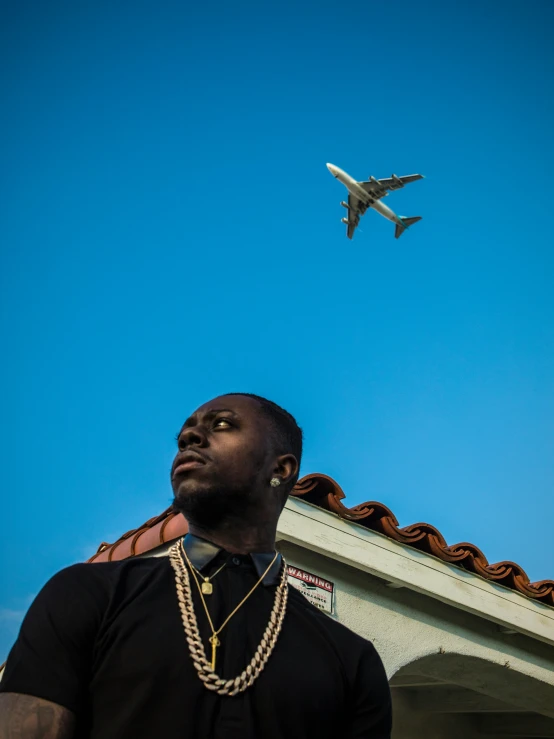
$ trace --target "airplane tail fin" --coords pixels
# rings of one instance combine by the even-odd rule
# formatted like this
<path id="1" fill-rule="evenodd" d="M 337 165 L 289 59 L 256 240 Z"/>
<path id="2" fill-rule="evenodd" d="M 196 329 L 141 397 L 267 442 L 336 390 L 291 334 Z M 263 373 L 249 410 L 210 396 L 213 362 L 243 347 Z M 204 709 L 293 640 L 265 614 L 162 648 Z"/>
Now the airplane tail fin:
<path id="1" fill-rule="evenodd" d="M 399 238 L 404 231 L 409 227 L 415 223 L 421 220 L 422 217 L 416 216 L 418 217 L 399 217 L 403 225 L 397 224 L 395 230 L 395 238 Z"/>

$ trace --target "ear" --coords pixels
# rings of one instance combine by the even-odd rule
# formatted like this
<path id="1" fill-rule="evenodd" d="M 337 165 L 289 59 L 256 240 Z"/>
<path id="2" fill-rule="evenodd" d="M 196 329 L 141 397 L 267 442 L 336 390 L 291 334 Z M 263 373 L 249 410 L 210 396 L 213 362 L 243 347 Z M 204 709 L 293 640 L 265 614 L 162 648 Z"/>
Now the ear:
<path id="1" fill-rule="evenodd" d="M 273 470 L 273 475 L 281 480 L 284 487 L 287 487 L 293 480 L 295 481 L 299 471 L 299 467 L 298 462 L 295 456 L 291 454 L 285 454 L 287 455 L 282 455 L 277 458 Z"/>

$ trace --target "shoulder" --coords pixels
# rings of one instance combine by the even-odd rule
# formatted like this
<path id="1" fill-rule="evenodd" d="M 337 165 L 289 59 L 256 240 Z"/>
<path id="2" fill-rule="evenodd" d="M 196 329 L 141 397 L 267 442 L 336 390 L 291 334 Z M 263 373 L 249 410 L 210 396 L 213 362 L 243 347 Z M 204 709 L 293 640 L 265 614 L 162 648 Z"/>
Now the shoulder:
<path id="1" fill-rule="evenodd" d="M 289 600 L 293 611 L 302 614 L 302 617 L 310 620 L 312 626 L 326 633 L 340 648 L 358 654 L 362 651 L 375 652 L 373 645 L 369 640 L 365 639 L 338 621 L 332 616 L 324 612 L 310 602 L 298 591 L 289 585 Z"/>
<path id="2" fill-rule="evenodd" d="M 78 563 L 65 567 L 53 576 L 52 580 L 63 582 L 76 582 L 80 581 L 95 582 L 107 582 L 132 573 L 145 573 L 158 570 L 169 564 L 168 557 L 132 557 L 127 559 L 111 562 L 87 563 Z"/>
<path id="3" fill-rule="evenodd" d="M 95 601 L 102 600 L 102 596 L 107 597 L 115 588 L 126 583 L 139 582 L 145 578 L 156 576 L 170 567 L 168 559 L 164 558 L 132 558 L 115 562 L 89 563 L 77 563 L 64 568 L 50 578 L 39 593 L 40 599 L 63 596 L 64 601 L 78 599 L 88 601 Z"/>
<path id="4" fill-rule="evenodd" d="M 390 702 L 390 694 L 386 673 L 381 659 L 373 643 L 350 629 L 312 604 L 300 592 L 289 586 L 289 597 L 291 625 L 294 629 L 294 621 L 307 634 L 325 644 L 340 665 L 350 690 L 352 700 L 356 700 L 361 696 L 371 692 L 371 700 L 375 699 L 384 705 Z"/>
<path id="5" fill-rule="evenodd" d="M 61 640 L 71 640 L 75 643 L 84 643 L 93 637 L 111 607 L 144 591 L 152 581 L 159 582 L 166 568 L 170 568 L 169 561 L 145 559 L 133 559 L 104 563 L 80 563 L 71 565 L 57 572 L 44 584 L 31 604 L 24 618 L 17 644 L 32 643 L 37 640 L 44 644 L 48 643 L 53 647 Z"/>

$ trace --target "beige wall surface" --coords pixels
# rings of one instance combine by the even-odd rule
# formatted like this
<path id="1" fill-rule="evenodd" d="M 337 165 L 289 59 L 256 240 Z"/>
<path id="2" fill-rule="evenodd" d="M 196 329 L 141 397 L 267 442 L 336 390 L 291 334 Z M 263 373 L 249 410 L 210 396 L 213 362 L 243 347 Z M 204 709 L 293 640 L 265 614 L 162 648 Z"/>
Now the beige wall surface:
<path id="1" fill-rule="evenodd" d="M 373 642 L 380 653 L 390 678 L 401 668 L 423 657 L 434 655 L 456 654 L 480 658 L 510 669 L 548 683 L 554 687 L 554 648 L 520 634 L 504 634 L 496 624 L 404 588 L 394 588 L 376 577 L 343 565 L 332 559 L 281 540 L 279 547 L 289 564 L 296 565 L 335 583 L 335 617 L 351 629 Z"/>
<path id="2" fill-rule="evenodd" d="M 335 583 L 335 618 L 357 633 L 373 642 L 380 654 L 392 686 L 395 720 L 394 739 L 468 739 L 539 736 L 554 737 L 554 647 L 523 634 L 505 633 L 500 625 L 404 587 L 395 587 L 385 580 L 303 547 L 283 540 L 277 544 L 288 562 Z"/>

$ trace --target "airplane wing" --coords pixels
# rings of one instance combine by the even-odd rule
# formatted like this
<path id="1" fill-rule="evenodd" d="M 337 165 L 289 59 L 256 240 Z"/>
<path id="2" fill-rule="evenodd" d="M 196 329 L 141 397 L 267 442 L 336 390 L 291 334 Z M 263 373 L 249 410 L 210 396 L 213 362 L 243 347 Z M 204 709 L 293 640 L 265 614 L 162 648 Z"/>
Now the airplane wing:
<path id="1" fill-rule="evenodd" d="M 349 192 L 348 201 L 347 233 L 347 238 L 352 239 L 356 228 L 358 226 L 360 215 L 364 214 L 367 206 Z"/>
<path id="2" fill-rule="evenodd" d="M 423 178 L 422 174 L 416 174 L 398 177 L 393 174 L 391 178 L 378 179 L 372 178 L 368 181 L 361 182 L 359 183 L 365 190 L 379 199 L 386 196 L 388 192 L 403 188 L 405 185 Z"/>

